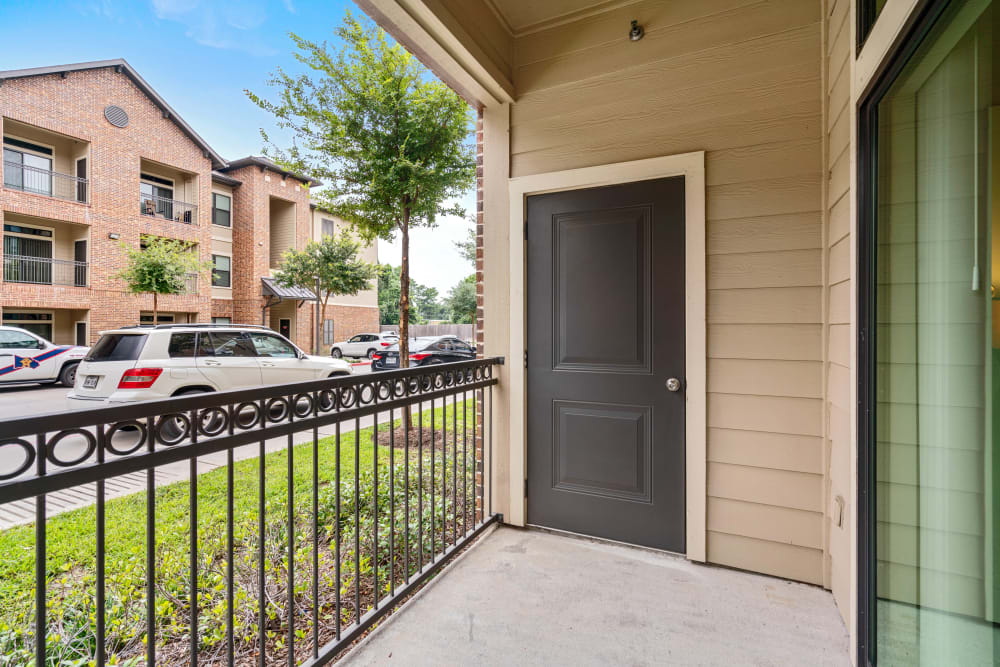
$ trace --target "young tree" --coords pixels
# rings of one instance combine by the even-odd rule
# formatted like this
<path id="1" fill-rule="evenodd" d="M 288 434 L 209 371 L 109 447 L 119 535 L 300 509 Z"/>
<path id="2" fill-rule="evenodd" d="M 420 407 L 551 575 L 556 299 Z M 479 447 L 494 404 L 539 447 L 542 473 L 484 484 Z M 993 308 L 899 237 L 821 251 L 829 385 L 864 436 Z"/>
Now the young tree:
<path id="1" fill-rule="evenodd" d="M 320 319 L 325 321 L 326 307 L 331 296 L 342 295 L 356 295 L 359 291 L 370 288 L 371 282 L 376 276 L 376 266 L 358 259 L 359 244 L 346 230 L 335 236 L 325 236 L 319 241 L 309 241 L 303 250 L 290 249 L 284 253 L 280 267 L 274 272 L 274 279 L 281 285 L 288 287 L 298 287 L 312 290 L 316 288 L 317 278 L 319 283 Z"/>
<path id="2" fill-rule="evenodd" d="M 392 240 L 398 232 L 402 247 L 399 307 L 401 366 L 408 366 L 408 323 L 410 319 L 409 274 L 409 235 L 412 227 L 433 227 L 439 215 L 464 213 L 459 206 L 445 203 L 473 187 L 475 176 L 474 147 L 471 140 L 474 123 L 471 108 L 452 90 L 438 80 L 401 46 L 392 42 L 382 30 L 367 20 L 363 25 L 348 12 L 337 34 L 344 46 L 337 52 L 291 33 L 298 61 L 313 71 L 309 74 L 291 75 L 278 68 L 268 83 L 279 91 L 277 101 L 270 101 L 246 90 L 251 101 L 275 116 L 279 128 L 292 132 L 294 145 L 285 151 L 275 146 L 262 129 L 267 154 L 291 170 L 310 175 L 330 185 L 314 195 L 320 205 L 353 224 L 365 241 L 377 238 Z"/>
<path id="3" fill-rule="evenodd" d="M 129 293 L 153 293 L 153 323 L 156 324 L 158 319 L 158 294 L 180 294 L 186 291 L 188 276 L 208 271 L 212 262 L 199 260 L 197 251 L 191 242 L 152 236 L 142 236 L 140 247 L 134 247 L 122 242 L 121 246 L 126 256 L 126 266 L 113 277 L 126 282 Z"/>
<path id="4" fill-rule="evenodd" d="M 475 323 L 477 305 L 476 296 L 476 282 L 475 275 L 470 275 L 461 281 L 449 291 L 445 305 L 450 313 L 453 322 L 462 324 Z"/>

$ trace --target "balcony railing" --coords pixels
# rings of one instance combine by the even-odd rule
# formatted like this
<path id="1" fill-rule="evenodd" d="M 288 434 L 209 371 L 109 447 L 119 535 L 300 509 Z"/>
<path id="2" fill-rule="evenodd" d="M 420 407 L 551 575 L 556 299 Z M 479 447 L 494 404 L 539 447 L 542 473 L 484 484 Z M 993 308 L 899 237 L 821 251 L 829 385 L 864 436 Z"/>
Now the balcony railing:
<path id="1" fill-rule="evenodd" d="M 4 187 L 30 193 L 48 196 L 70 201 L 85 203 L 89 201 L 89 184 L 88 179 L 83 178 L 9 161 L 3 161 Z"/>
<path id="2" fill-rule="evenodd" d="M 501 357 L 380 373 L 193 396 L 0 421 L 0 448 L 11 452 L 0 460 L 0 511 L 10 503 L 34 502 L 35 526 L 19 528 L 34 559 L 21 583 L 6 581 L 8 607 L 0 610 L 6 633 L 0 639 L 13 664 L 49 664 L 58 655 L 103 665 L 111 658 L 130 663 L 145 654 L 146 663 L 277 664 L 278 660 L 316 665 L 329 662 L 499 517 L 492 513 L 490 488 L 482 485 L 492 467 L 492 391 Z M 51 516 L 67 493 L 95 498 L 86 516 Z M 145 473 L 145 488 L 133 497 L 110 501 L 119 477 Z M 187 463 L 187 479 L 156 490 L 161 467 Z M 223 469 L 198 475 L 198 458 L 225 453 Z M 67 538 L 80 543 L 76 553 L 65 552 Z M 48 543 L 62 554 L 53 562 Z M 335 435 L 320 438 L 320 428 Z"/>
<path id="3" fill-rule="evenodd" d="M 157 217 L 184 223 L 197 225 L 197 205 L 177 200 L 170 199 L 154 195 L 140 195 L 140 214 L 148 216 Z"/>
<path id="4" fill-rule="evenodd" d="M 86 287 L 88 283 L 88 263 L 84 262 L 15 255 L 3 255 L 3 278 L 4 282 L 52 285 Z"/>

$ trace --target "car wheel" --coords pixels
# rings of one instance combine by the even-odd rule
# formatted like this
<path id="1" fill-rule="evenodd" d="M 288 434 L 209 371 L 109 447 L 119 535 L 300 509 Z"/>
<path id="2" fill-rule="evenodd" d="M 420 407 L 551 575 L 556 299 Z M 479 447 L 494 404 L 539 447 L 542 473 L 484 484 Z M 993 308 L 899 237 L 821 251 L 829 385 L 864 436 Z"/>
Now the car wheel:
<path id="1" fill-rule="evenodd" d="M 341 350 L 338 348 L 333 348 L 331 351 L 331 356 L 338 359 L 342 358 L 343 354 Z"/>
<path id="2" fill-rule="evenodd" d="M 74 386 L 77 373 L 78 363 L 73 363 L 71 364 L 67 364 L 63 366 L 60 372 L 58 382 L 64 386 L 72 388 Z"/>
<path id="3" fill-rule="evenodd" d="M 367 351 L 366 356 L 369 360 L 373 359 L 374 355 L 376 351 L 373 347 Z"/>
<path id="4" fill-rule="evenodd" d="M 329 378 L 350 376 L 350 373 L 343 371 L 337 371 L 330 373 L 328 376 Z"/>

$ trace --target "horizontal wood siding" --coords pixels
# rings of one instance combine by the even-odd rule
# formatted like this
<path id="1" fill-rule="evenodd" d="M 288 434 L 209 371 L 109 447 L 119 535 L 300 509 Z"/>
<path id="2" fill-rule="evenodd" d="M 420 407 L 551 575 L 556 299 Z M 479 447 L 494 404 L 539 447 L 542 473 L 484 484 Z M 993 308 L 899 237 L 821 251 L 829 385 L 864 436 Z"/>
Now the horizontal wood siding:
<path id="1" fill-rule="evenodd" d="M 850 401 L 851 333 L 852 305 L 850 216 L 853 124 L 850 109 L 851 54 L 853 47 L 849 0 L 827 0 L 825 25 L 826 66 L 827 216 L 825 245 L 827 254 L 826 299 L 827 403 L 826 407 L 827 431 L 824 442 L 828 484 L 825 496 L 829 511 L 826 526 L 829 557 L 826 566 L 826 578 L 846 623 L 851 614 L 851 563 L 854 557 L 852 534 L 852 434 Z M 844 500 L 843 518 L 838 526 L 837 497 Z"/>
<path id="2" fill-rule="evenodd" d="M 511 109 L 511 176 L 518 176 L 702 150 L 706 151 L 708 335 L 708 560 L 814 583 L 823 583 L 824 445 L 824 230 L 823 190 L 825 186 L 822 66 L 823 5 L 819 0 L 678 0 L 664 3 L 645 0 L 515 39 L 513 76 L 518 99 Z M 638 44 L 625 39 L 621 29 L 632 17 L 641 19 L 647 34 Z"/>

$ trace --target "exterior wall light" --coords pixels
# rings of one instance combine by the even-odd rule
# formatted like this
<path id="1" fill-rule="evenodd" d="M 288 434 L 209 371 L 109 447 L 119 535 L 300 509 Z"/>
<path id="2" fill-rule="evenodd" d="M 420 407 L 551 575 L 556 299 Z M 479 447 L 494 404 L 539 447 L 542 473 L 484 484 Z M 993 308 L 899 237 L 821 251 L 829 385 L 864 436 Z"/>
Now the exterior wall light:
<path id="1" fill-rule="evenodd" d="M 630 41 L 639 41 L 644 35 L 644 31 L 643 27 L 639 25 L 637 20 L 631 20 L 631 28 L 628 34 Z"/>
<path id="2" fill-rule="evenodd" d="M 119 240 L 120 238 L 120 234 L 115 232 L 113 232 L 108 234 L 108 238 L 112 240 Z"/>

